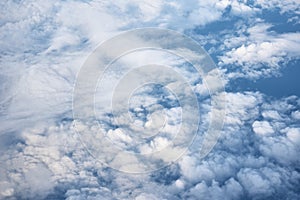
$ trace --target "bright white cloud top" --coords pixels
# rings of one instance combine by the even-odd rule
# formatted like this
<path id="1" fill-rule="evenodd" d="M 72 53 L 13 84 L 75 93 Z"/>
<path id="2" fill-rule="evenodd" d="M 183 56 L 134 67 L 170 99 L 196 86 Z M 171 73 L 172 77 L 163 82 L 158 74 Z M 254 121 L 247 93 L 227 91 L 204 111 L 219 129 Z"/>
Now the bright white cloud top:
<path id="1" fill-rule="evenodd" d="M 299 93 L 293 95 L 269 96 L 260 91 L 235 84 L 237 80 L 258 81 L 266 77 L 277 77 L 286 69 L 299 67 L 300 46 L 299 23 L 300 5 L 298 1 L 260 0 L 249 1 L 223 0 L 203 1 L 199 0 L 181 1 L 94 1 L 90 0 L 46 1 L 33 1 L 29 0 L 13 1 L 5 0 L 0 2 L 0 169 L 0 199 L 300 199 L 300 158 L 300 104 Z M 152 63 L 171 66 L 187 79 L 199 102 L 199 109 L 195 107 L 194 112 L 199 112 L 200 120 L 198 135 L 186 153 L 175 162 L 162 169 L 142 174 L 127 174 L 112 169 L 92 156 L 81 143 L 75 131 L 82 130 L 96 131 L 92 123 L 77 123 L 72 114 L 72 96 L 77 75 L 88 57 L 98 45 L 108 39 L 132 29 L 144 27 L 155 27 L 171 29 L 192 38 L 206 50 L 218 66 L 218 72 L 213 70 L 206 74 L 205 78 L 216 92 L 223 86 L 215 80 L 222 76 L 225 89 L 217 98 L 218 102 L 226 104 L 226 108 L 215 108 L 205 83 L 185 61 L 173 55 L 150 50 L 128 54 L 113 64 L 113 67 L 125 70 L 129 67 L 143 65 Z M 134 122 L 132 127 L 118 126 L 111 119 L 108 107 L 113 85 L 122 74 L 117 74 L 118 70 L 110 70 L 103 78 L 102 84 L 97 86 L 95 96 L 97 104 L 95 110 L 101 120 L 103 131 L 110 139 L 123 148 L 146 154 L 169 146 L 171 134 L 176 133 L 180 124 L 182 109 L 173 93 L 154 84 L 134 91 L 129 106 L 129 114 Z M 224 124 L 218 143 L 206 157 L 201 156 L 202 133 L 208 128 L 212 116 L 216 109 L 226 113 Z M 166 123 L 161 135 L 143 145 L 137 146 L 133 137 L 123 130 L 160 125 L 156 119 L 161 115 L 162 110 L 166 116 Z M 128 154 L 109 161 L 120 168 L 127 164 L 134 169 L 142 166 L 130 166 L 136 157 Z M 119 123 L 123 121 L 122 113 L 118 113 Z M 147 116 L 148 110 L 155 114 L 151 117 Z M 195 119 L 191 118 L 188 122 L 194 124 Z M 191 52 L 182 51 L 192 57 Z M 295 89 L 300 87 L 294 82 Z"/>

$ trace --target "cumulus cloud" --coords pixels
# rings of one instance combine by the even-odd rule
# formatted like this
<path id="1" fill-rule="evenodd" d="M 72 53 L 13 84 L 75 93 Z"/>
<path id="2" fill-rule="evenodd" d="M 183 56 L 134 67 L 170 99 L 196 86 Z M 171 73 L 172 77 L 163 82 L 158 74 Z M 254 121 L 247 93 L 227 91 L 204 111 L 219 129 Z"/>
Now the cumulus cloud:
<path id="1" fill-rule="evenodd" d="M 270 122 L 264 121 L 255 121 L 252 125 L 254 132 L 258 134 L 265 135 L 274 133 L 274 131 L 270 124 L 268 123 Z"/>
<path id="2" fill-rule="evenodd" d="M 290 59 L 299 58 L 299 40 L 296 38 L 300 38 L 298 33 L 289 33 L 277 34 L 277 33 L 268 31 L 272 26 L 272 25 L 260 23 L 246 29 L 246 33 L 249 34 L 248 36 L 242 35 L 236 38 L 235 37 L 231 38 L 225 40 L 225 44 L 232 49 L 224 54 L 220 59 L 222 64 L 228 65 L 232 64 L 236 66 L 238 70 L 234 70 L 230 76 L 233 77 L 243 77 L 258 78 L 262 76 L 269 76 L 278 72 L 283 63 L 287 63 Z"/>
<path id="3" fill-rule="evenodd" d="M 283 2 L 279 0 L 273 0 L 269 1 L 265 0 L 258 0 L 253 4 L 255 4 L 262 7 L 266 9 L 280 9 L 280 12 L 283 13 L 292 12 L 298 14 L 299 14 L 299 8 L 300 10 L 299 2 L 296 0 L 288 0 L 284 2 Z"/>
<path id="4" fill-rule="evenodd" d="M 252 198 L 266 198 L 274 195 L 285 196 L 283 191 L 288 190 L 289 184 L 296 181 L 299 174 L 296 169 L 290 170 L 291 166 L 296 166 L 299 160 L 296 154 L 299 148 L 299 144 L 293 143 L 290 140 L 287 133 L 290 133 L 290 137 L 295 141 L 298 141 L 298 130 L 288 128 L 284 129 L 283 133 L 278 133 L 283 129 L 274 127 L 277 121 L 284 127 L 289 127 L 298 126 L 296 120 L 293 120 L 289 114 L 284 114 L 284 119 L 271 119 L 266 116 L 263 121 L 258 121 L 262 113 L 267 109 L 273 109 L 280 113 L 288 113 L 288 110 L 292 110 L 298 108 L 299 104 L 291 106 L 292 102 L 288 103 L 289 108 L 279 108 L 275 105 L 287 103 L 288 98 L 270 104 L 265 103 L 261 95 L 256 93 L 240 94 L 234 94 L 232 93 L 228 95 L 239 99 L 244 98 L 240 101 L 232 101 L 231 105 L 233 109 L 227 109 L 227 115 L 230 120 L 226 121 L 223 133 L 219 142 L 212 152 L 203 160 L 199 160 L 196 153 L 181 159 L 179 163 L 182 175 L 181 180 L 191 183 L 189 196 L 196 199 L 201 197 L 206 198 L 213 197 L 217 199 L 237 199 L 245 197 Z M 233 193 L 226 194 L 226 187 L 229 181 L 236 185 L 232 191 Z M 290 191 L 285 198 L 295 198 L 298 194 Z M 254 108 L 259 109 L 250 113 L 246 110 Z M 247 103 L 247 98 L 250 103 L 252 98 L 252 104 Z M 239 104 L 238 102 L 246 102 L 245 104 Z M 237 117 L 239 121 L 231 119 Z M 293 174 L 294 178 L 287 178 Z M 259 108 L 264 108 L 260 112 Z M 248 130 L 253 128 L 253 132 Z M 264 134 L 272 134 L 267 136 Z"/>
<path id="5" fill-rule="evenodd" d="M 148 52 L 132 55 L 124 58 L 129 66 L 161 61 L 165 64 L 172 64 L 177 71 L 188 79 L 200 102 L 201 119 L 198 134 L 186 153 L 179 160 L 164 168 L 145 174 L 128 174 L 119 172 L 96 160 L 81 142 L 76 132 L 89 131 L 91 141 L 97 144 L 98 134 L 92 134 L 100 130 L 95 122 L 89 123 L 83 122 L 75 123 L 71 113 L 72 105 L 72 92 L 78 70 L 88 55 L 99 43 L 123 30 L 147 26 L 156 26 L 170 28 L 187 33 L 202 44 L 212 45 L 211 51 L 215 59 L 222 65 L 221 75 L 212 69 L 205 77 L 213 89 L 217 91 L 223 86 L 216 82 L 216 77 L 224 76 L 226 88 L 230 87 L 230 80 L 237 77 L 256 78 L 277 73 L 283 64 L 299 57 L 299 34 L 295 32 L 279 33 L 270 29 L 274 26 L 264 20 L 262 15 L 255 16 L 267 10 L 280 10 L 280 14 L 291 13 L 291 15 L 299 14 L 299 4 L 293 0 L 281 2 L 276 0 L 247 2 L 234 0 L 214 1 L 132 1 L 128 2 L 120 1 L 33 1 L 1 1 L 0 40 L 0 164 L 0 198 L 21 199 L 190 199 L 264 199 L 269 198 L 300 199 L 299 189 L 300 111 L 300 97 L 293 96 L 276 100 L 258 92 L 223 92 L 218 100 L 226 102 L 224 127 L 218 142 L 210 153 L 203 159 L 200 154 L 205 132 L 210 124 L 212 103 L 205 82 L 196 77 L 194 71 L 189 71 L 182 61 L 169 55 Z M 137 145 L 129 133 L 124 131 L 128 126 L 117 126 L 111 119 L 111 114 L 103 106 L 109 99 L 109 87 L 102 91 L 105 95 L 97 95 L 103 132 L 118 145 L 134 152 L 147 153 L 168 147 L 174 150 L 172 155 L 161 154 L 152 159 L 161 162 L 168 161 L 182 151 L 181 147 L 172 146 L 171 140 L 180 125 L 180 106 L 171 95 L 164 92 L 154 98 L 152 90 L 137 91 L 130 113 L 136 120 L 136 125 L 147 127 L 156 122 L 156 117 L 147 115 L 148 110 L 156 112 L 162 108 L 155 106 L 159 102 L 165 109 L 167 120 L 162 135 L 153 138 L 142 145 Z M 138 155 L 112 154 L 102 156 L 119 169 L 132 170 L 145 168 Z M 229 28 L 218 27 L 216 33 L 203 36 L 206 28 L 214 28 L 217 21 L 224 23 L 230 22 Z M 111 86 L 113 81 L 118 78 L 119 74 L 109 74 L 103 86 Z M 194 125 L 195 119 L 189 118 L 188 123 L 184 130 L 187 136 L 191 134 L 189 125 Z M 168 86 L 182 90 L 182 85 L 175 83 Z M 188 107 L 189 114 L 195 112 L 195 107 Z M 101 150 L 110 150 L 111 146 L 101 146 Z M 142 102 L 144 107 L 140 106 L 135 102 Z M 123 62 L 116 63 L 125 68 Z"/>
<path id="6" fill-rule="evenodd" d="M 236 99 L 227 110 L 229 120 L 226 120 L 225 127 L 219 142 L 210 154 L 203 159 L 199 159 L 199 154 L 196 153 L 200 147 L 196 140 L 191 147 L 189 153 L 183 157 L 179 161 L 164 169 L 152 172 L 148 174 L 134 175 L 119 173 L 106 167 L 91 157 L 74 134 L 71 121 L 48 127 L 40 126 L 24 130 L 21 137 L 4 151 L 6 156 L 1 156 L 2 169 L 1 173 L 2 197 L 10 196 L 31 198 L 38 195 L 40 198 L 51 197 L 51 195 L 64 196 L 69 199 L 102 198 L 106 199 L 121 198 L 127 199 L 138 198 L 188 198 L 195 199 L 202 198 L 206 199 L 213 198 L 217 199 L 262 198 L 271 197 L 275 195 L 281 197 L 294 198 L 298 197 L 296 180 L 300 177 L 296 167 L 299 162 L 298 154 L 300 142 L 297 120 L 293 119 L 289 111 L 299 108 L 300 104 L 295 104 L 295 99 L 284 99 L 269 103 L 265 102 L 265 97 L 258 93 L 227 93 L 231 99 Z M 279 121 L 284 128 L 273 134 L 268 136 L 257 134 L 255 128 L 252 132 L 253 123 L 259 125 L 259 131 L 268 132 L 271 124 L 275 124 Z M 266 111 L 271 109 L 283 114 L 281 119 L 271 119 L 267 116 L 261 121 L 260 116 Z M 277 107 L 277 104 L 285 104 L 290 106 Z M 39 177 L 48 181 L 41 183 Z M 119 164 L 125 166 L 125 161 Z M 31 174 L 40 174 L 38 177 Z M 256 111 L 250 112 L 255 107 Z M 154 195 L 152 191 L 157 191 Z"/>

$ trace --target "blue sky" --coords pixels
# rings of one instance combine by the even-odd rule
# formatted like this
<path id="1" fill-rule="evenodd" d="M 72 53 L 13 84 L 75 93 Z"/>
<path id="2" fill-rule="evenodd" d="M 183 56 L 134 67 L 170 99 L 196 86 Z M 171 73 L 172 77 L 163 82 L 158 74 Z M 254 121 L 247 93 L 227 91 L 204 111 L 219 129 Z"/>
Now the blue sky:
<path id="1" fill-rule="evenodd" d="M 280 75 L 273 77 L 269 77 L 260 79 L 255 81 L 242 79 L 234 81 L 232 84 L 236 86 L 232 89 L 235 91 L 250 90 L 259 91 L 267 95 L 269 95 L 273 97 L 280 98 L 287 97 L 293 95 L 299 96 L 300 95 L 300 91 L 298 87 L 295 87 L 299 85 L 300 85 L 299 79 L 298 76 L 300 72 L 299 65 L 299 61 L 295 61 L 290 63 L 289 64 L 286 68 L 285 66 L 281 71 Z"/>
<path id="2" fill-rule="evenodd" d="M 183 1 L 167 0 L 139 1 L 55 0 L 21 0 L 17 1 L 3 0 L 0 4 L 0 186 L 0 199 L 212 199 L 300 199 L 300 173 L 299 169 L 300 133 L 300 90 L 299 86 L 300 28 L 300 5 L 298 0 L 214 0 L 210 1 L 194 0 Z M 188 62 L 167 52 L 150 50 L 130 52 L 112 64 L 94 90 L 96 120 L 89 119 L 78 121 L 73 114 L 73 95 L 79 73 L 91 54 L 102 43 L 113 37 L 133 29 L 150 27 L 174 30 L 191 38 L 205 49 L 216 65 L 216 69 L 210 68 L 202 78 Z M 128 105 L 132 118 L 126 118 L 124 109 L 113 114 L 109 107 L 115 91 L 121 98 L 126 87 L 115 87 L 119 80 L 134 84 L 142 83 L 152 77 L 165 79 L 166 88 L 162 89 L 156 84 L 136 88 Z M 225 112 L 223 126 L 214 148 L 204 157 L 201 150 L 206 141 L 205 134 L 215 117 L 216 123 L 222 120 Z M 183 149 L 178 145 L 172 145 L 172 140 L 182 125 L 187 136 L 197 135 L 185 153 L 169 165 L 167 161 Z M 140 66 L 152 63 L 172 67 L 178 74 L 170 76 L 166 69 L 150 68 L 144 71 L 134 71 L 134 79 L 121 79 L 132 66 Z M 159 133 L 140 144 L 132 133 L 146 134 L 142 130 L 161 125 L 161 115 L 165 115 L 163 127 Z M 107 53 L 107 59 L 121 49 L 139 44 L 151 45 L 149 38 L 128 39 Z M 156 158 L 167 167 L 146 173 L 124 173 L 120 170 L 139 171 L 147 164 L 152 165 Z M 100 129 L 114 146 L 121 149 L 115 155 L 96 133 Z M 198 107 L 193 103 L 192 93 L 182 84 L 176 82 L 177 75 L 186 80 L 196 97 Z M 162 153 L 144 161 L 139 155 L 163 151 L 164 147 L 174 154 Z M 177 44 L 174 38 L 161 38 L 159 44 Z M 90 145 L 82 144 L 81 132 L 85 133 Z M 194 54 L 183 47 L 181 52 L 193 59 Z M 90 154 L 89 147 L 95 147 L 96 157 Z M 215 94 L 211 96 L 205 83 L 209 84 Z M 126 102 L 117 98 L 120 105 L 125 106 Z M 166 82 L 168 76 L 174 79 L 172 83 Z M 99 59 L 100 64 L 108 61 Z M 136 154 L 122 154 L 128 151 Z M 177 98 L 184 100 L 182 105 Z M 186 109 L 190 115 L 184 115 Z M 193 126 L 199 126 L 195 132 Z M 139 74 L 143 76 L 137 80 Z"/>

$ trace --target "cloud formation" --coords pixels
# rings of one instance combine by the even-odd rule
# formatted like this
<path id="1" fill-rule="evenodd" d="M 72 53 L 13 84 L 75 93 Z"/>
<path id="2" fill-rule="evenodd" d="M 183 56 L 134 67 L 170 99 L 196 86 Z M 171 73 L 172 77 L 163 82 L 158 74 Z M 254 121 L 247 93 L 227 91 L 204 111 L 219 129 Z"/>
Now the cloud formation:
<path id="1" fill-rule="evenodd" d="M 196 140 L 191 147 L 189 153 L 181 158 L 178 162 L 164 169 L 147 174 L 135 175 L 120 173 L 105 167 L 91 157 L 76 137 L 70 121 L 45 128 L 42 126 L 24 130 L 21 135 L 6 150 L 2 150 L 5 156 L 1 156 L 2 170 L 1 175 L 2 197 L 11 196 L 26 198 L 37 196 L 44 198 L 54 195 L 63 196 L 69 198 L 102 198 L 106 199 L 121 198 L 129 199 L 136 198 L 175 198 L 208 199 L 213 198 L 217 199 L 264 198 L 275 196 L 282 198 L 293 199 L 299 197 L 297 183 L 300 177 L 297 167 L 300 161 L 298 155 L 300 145 L 299 132 L 300 128 L 296 120 L 291 117 L 291 110 L 299 109 L 300 105 L 294 102 L 300 101 L 296 97 L 267 102 L 267 98 L 258 93 L 227 93 L 231 99 L 236 99 L 227 110 L 228 115 L 220 141 L 210 154 L 203 159 L 199 159 L 199 146 Z M 270 119 L 268 116 L 261 118 L 267 110 L 274 110 L 283 116 L 279 119 Z M 267 129 L 261 134 L 262 126 L 272 127 L 272 132 L 265 133 Z M 40 183 L 41 178 L 48 181 Z M 286 105 L 280 108 L 278 104 Z M 157 191 L 154 195 L 151 191 Z"/>
<path id="2" fill-rule="evenodd" d="M 7 199 L 187 199 L 300 199 L 299 187 L 300 115 L 300 99 L 296 96 L 275 99 L 258 92 L 247 91 L 238 93 L 224 92 L 225 99 L 219 99 L 227 102 L 225 123 L 220 139 L 212 151 L 203 159 L 200 154 L 203 141 L 203 132 L 207 129 L 211 115 L 211 100 L 205 84 L 180 60 L 164 54 L 149 52 L 130 55 L 125 59 L 127 64 L 143 64 L 162 60 L 162 63 L 174 65 L 182 75 L 188 78 L 200 102 L 201 121 L 198 134 L 188 151 L 176 162 L 162 169 L 145 174 L 127 174 L 116 171 L 95 160 L 81 143 L 75 130 L 75 125 L 72 115 L 72 93 L 77 73 L 87 57 L 98 44 L 119 33 L 128 29 L 152 26 L 168 28 L 187 34 L 205 47 L 212 56 L 215 62 L 219 63 L 226 88 L 231 88 L 230 81 L 240 77 L 251 80 L 279 74 L 281 69 L 292 61 L 299 59 L 299 32 L 280 30 L 265 14 L 271 12 L 282 20 L 285 25 L 297 27 L 297 21 L 299 13 L 299 3 L 294 0 L 283 1 L 275 0 L 268 1 L 260 0 L 250 2 L 233 0 L 211 1 L 129 1 L 100 1 L 7 1 L 0 3 L 0 155 L 0 199 Z M 153 91 L 148 88 L 136 92 L 131 113 L 135 118 L 138 125 L 147 126 L 155 121 L 155 116 L 151 119 L 145 114 L 147 110 L 158 111 L 157 102 L 162 104 L 169 120 L 165 128 L 163 137 L 157 137 L 136 149 L 131 149 L 135 141 L 123 131 L 124 127 L 116 127 L 107 111 L 99 105 L 100 115 L 106 135 L 125 148 L 146 153 L 165 147 L 170 143 L 170 133 L 175 133 L 179 125 L 180 107 L 171 94 L 161 91 L 165 99 L 153 98 Z M 120 167 L 141 167 L 129 165 L 138 157 L 117 155 Z M 206 77 L 216 91 L 222 87 L 214 80 L 221 75 L 212 70 Z M 76 129 L 95 131 L 95 124 L 82 123 L 76 126 Z M 119 75 L 111 73 L 106 79 L 107 86 Z M 106 102 L 109 91 L 105 89 L 105 97 L 98 96 L 99 101 Z M 144 107 L 138 106 L 142 102 Z"/>

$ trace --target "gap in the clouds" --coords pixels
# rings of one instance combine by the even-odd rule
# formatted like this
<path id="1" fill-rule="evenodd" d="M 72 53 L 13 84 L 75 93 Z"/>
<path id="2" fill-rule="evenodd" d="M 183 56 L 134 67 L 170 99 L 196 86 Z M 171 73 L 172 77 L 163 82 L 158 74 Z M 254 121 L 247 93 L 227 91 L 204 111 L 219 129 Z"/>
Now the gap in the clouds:
<path id="1" fill-rule="evenodd" d="M 46 200 L 59 199 L 65 199 L 66 197 L 65 193 L 67 192 L 65 191 L 61 188 L 57 187 L 58 188 L 55 188 L 54 192 L 53 192 L 45 197 Z M 62 187 L 61 185 L 60 187 Z"/>
<path id="2" fill-rule="evenodd" d="M 16 132 L 6 132 L 8 133 L 1 134 L 0 137 L 0 152 L 2 152 L 8 148 L 12 146 L 14 148 L 18 149 L 18 145 L 23 145 L 25 144 L 24 140 L 23 140 L 19 137 L 18 136 Z"/>
<path id="3" fill-rule="evenodd" d="M 161 184 L 168 185 L 172 184 L 173 183 L 178 179 L 180 178 L 180 170 L 178 165 L 177 164 L 173 164 L 159 170 L 152 172 L 150 176 L 152 181 L 154 181 Z"/>
<path id="4" fill-rule="evenodd" d="M 268 30 L 270 31 L 274 31 L 279 34 L 293 32 L 299 32 L 300 30 L 300 25 L 296 20 L 288 21 L 292 19 L 292 17 L 296 17 L 299 15 L 292 15 L 288 13 L 280 14 L 280 12 L 279 7 L 278 9 L 272 10 L 265 10 L 262 12 L 260 17 L 266 22 L 272 24 L 272 27 Z"/>
<path id="5" fill-rule="evenodd" d="M 282 71 L 280 76 L 278 77 L 263 78 L 256 81 L 249 80 L 240 78 L 232 81 L 227 90 L 235 92 L 246 91 L 258 91 L 270 96 L 277 98 L 287 97 L 293 95 L 300 97 L 300 81 L 299 77 L 300 73 L 300 60 L 296 60 L 289 63 Z"/>
<path id="6" fill-rule="evenodd" d="M 234 36 L 238 36 L 238 32 L 232 32 L 232 30 L 235 30 L 241 18 L 241 17 L 231 15 L 230 10 L 231 12 L 231 6 L 227 7 L 222 16 L 222 19 L 217 21 L 212 22 L 204 26 L 198 26 L 194 28 L 191 30 L 186 30 L 184 33 L 192 38 L 201 44 L 203 48 L 207 51 L 214 62 L 218 64 L 219 60 L 220 53 L 215 51 L 215 48 L 219 46 L 221 44 L 216 44 L 214 40 L 218 40 L 221 38 L 229 32 L 233 34 Z M 198 36 L 206 36 L 203 38 L 208 38 L 208 40 L 199 41 Z M 211 35 L 214 38 L 209 39 Z M 220 38 L 216 38 L 214 37 L 220 37 Z"/>
<path id="7" fill-rule="evenodd" d="M 208 24 L 204 26 L 198 26 L 193 29 L 191 33 L 197 35 L 199 34 L 204 35 L 213 34 L 217 34 L 223 31 L 228 30 L 233 30 L 236 25 L 234 22 L 237 22 L 239 18 L 238 17 L 230 16 L 230 8 L 226 8 L 226 10 L 223 14 L 222 17 L 223 17 L 221 21 L 215 21 Z"/>

